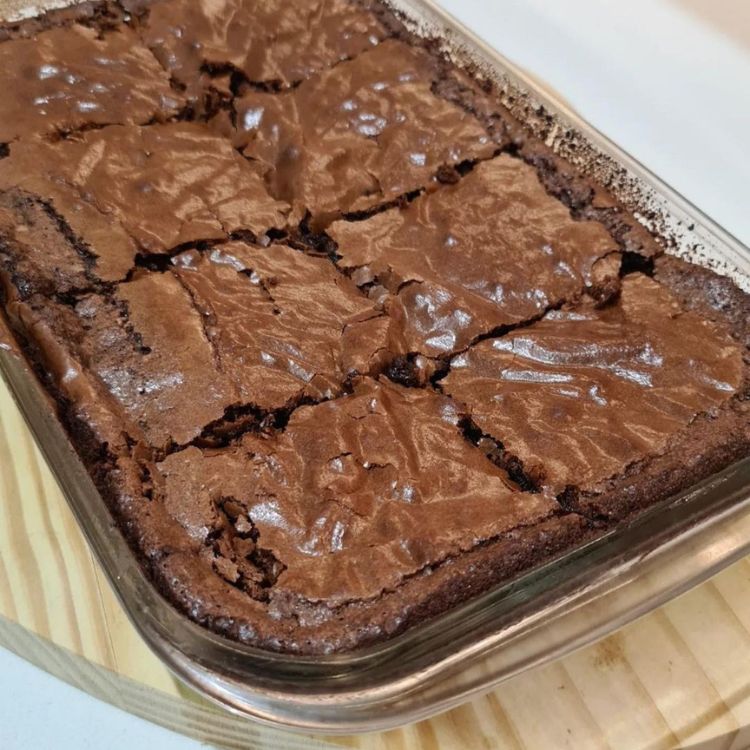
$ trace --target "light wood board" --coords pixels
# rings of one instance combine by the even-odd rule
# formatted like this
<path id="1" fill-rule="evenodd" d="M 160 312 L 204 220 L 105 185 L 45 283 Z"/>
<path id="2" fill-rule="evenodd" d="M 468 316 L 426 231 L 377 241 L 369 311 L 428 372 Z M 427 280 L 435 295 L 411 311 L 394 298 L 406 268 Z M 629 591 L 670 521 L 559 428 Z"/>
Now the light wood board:
<path id="1" fill-rule="evenodd" d="M 629 750 L 689 747 L 704 750 L 735 750 L 750 747 L 750 560 L 743 560 L 705 584 L 595 645 L 507 682 L 488 695 L 431 720 L 386 733 L 340 738 L 308 738 L 272 730 L 221 711 L 181 685 L 146 647 L 128 621 L 82 537 L 62 495 L 4 385 L 0 381 L 0 644 L 74 685 L 135 714 L 219 747 L 250 748 L 352 747 L 367 750 L 401 750 L 407 748 L 576 748 L 621 748 Z"/>

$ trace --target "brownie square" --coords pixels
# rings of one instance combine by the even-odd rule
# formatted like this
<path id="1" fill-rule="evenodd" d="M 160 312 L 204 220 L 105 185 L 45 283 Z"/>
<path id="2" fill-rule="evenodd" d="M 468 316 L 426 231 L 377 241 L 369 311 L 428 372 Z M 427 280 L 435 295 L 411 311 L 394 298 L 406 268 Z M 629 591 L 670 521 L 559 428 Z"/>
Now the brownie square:
<path id="1" fill-rule="evenodd" d="M 237 242 L 220 245 L 205 256 L 194 250 L 181 253 L 166 272 L 140 273 L 110 294 L 84 294 L 71 303 L 54 303 L 36 297 L 9 305 L 9 314 L 31 332 L 48 352 L 55 351 L 45 365 L 60 376 L 59 389 L 75 403 L 78 375 L 122 418 L 126 434 L 162 450 L 191 442 L 203 434 L 207 443 L 222 431 L 259 423 L 274 410 L 291 409 L 303 399 L 323 400 L 340 394 L 347 381 L 359 373 L 378 372 L 389 358 L 388 337 L 390 320 L 324 259 L 311 257 L 285 246 L 258 247 Z M 118 441 L 117 437 L 106 433 L 111 420 L 97 426 L 104 442 Z M 96 420 L 86 415 L 85 419 L 92 427 Z"/>
<path id="2" fill-rule="evenodd" d="M 202 451 L 192 448 L 170 455 L 156 467 L 164 482 L 164 507 L 195 541 L 197 550 L 224 578 L 257 598 L 289 602 L 290 597 L 332 608 L 376 597 L 397 586 L 405 578 L 522 525 L 533 525 L 559 513 L 559 505 L 543 496 L 518 494 L 504 472 L 483 457 L 462 436 L 455 404 L 439 394 L 366 379 L 357 383 L 351 396 L 295 410 L 283 434 L 266 440 L 247 434 L 238 445 L 219 451 Z M 254 577 L 256 549 L 273 561 L 273 586 L 263 593 Z"/>
<path id="3" fill-rule="evenodd" d="M 303 398 L 322 400 L 341 394 L 343 386 L 356 374 L 376 373 L 399 352 L 399 342 L 390 340 L 391 319 L 359 292 L 351 281 L 337 273 L 327 259 L 309 256 L 281 244 L 263 248 L 242 243 L 230 243 L 215 247 L 208 255 L 190 251 L 175 258 L 175 273 L 189 292 L 196 307 L 203 317 L 208 338 L 212 341 L 217 356 L 236 384 L 239 402 L 254 405 L 265 411 L 288 407 Z"/>
<path id="4" fill-rule="evenodd" d="M 79 139 L 48 143 L 23 140 L 13 144 L 9 157 L 0 161 L 0 190 L 40 202 L 75 235 L 76 243 L 93 257 L 89 271 L 101 280 L 110 282 L 124 279 L 137 254 L 170 252 L 187 243 L 224 239 L 233 232 L 247 231 L 258 237 L 273 228 L 285 226 L 289 206 L 270 197 L 259 177 L 227 141 L 213 134 L 200 124 L 187 122 L 147 126 L 114 126 L 85 133 Z M 20 212 L 15 214 L 16 235 L 24 220 Z M 83 258 L 70 271 L 80 273 Z"/>
<path id="5" fill-rule="evenodd" d="M 437 60 L 424 51 L 396 40 L 388 40 L 354 59 L 309 79 L 290 92 L 277 95 L 251 90 L 235 101 L 235 142 L 249 158 L 255 160 L 273 195 L 308 211 L 319 226 L 341 213 L 365 211 L 436 184 L 436 175 L 446 168 L 493 155 L 496 148 L 484 127 L 473 115 L 432 92 L 440 70 Z"/>
<path id="6" fill-rule="evenodd" d="M 207 85 L 212 74 L 237 72 L 242 80 L 271 87 L 289 87 L 341 61 L 355 56 L 378 43 L 387 36 L 387 30 L 374 14 L 360 10 L 356 4 L 342 0 L 303 0 L 295 2 L 272 0 L 260 3 L 253 0 L 230 0 L 219 3 L 208 0 L 167 0 L 149 6 L 141 31 L 142 37 L 172 76 L 187 88 L 189 94 L 197 95 L 201 85 Z"/>
<path id="7" fill-rule="evenodd" d="M 176 114 L 184 104 L 183 96 L 171 88 L 168 76 L 151 53 L 130 29 L 122 28 L 100 37 L 94 29 L 76 25 L 68 29 L 54 28 L 39 34 L 36 38 L 9 40 L 0 46 L 0 144 L 32 135 L 57 136 L 81 129 L 110 124 L 141 124 L 154 120 L 164 120 Z"/>
<path id="8" fill-rule="evenodd" d="M 455 184 L 416 198 L 407 208 L 384 211 L 363 222 L 335 222 L 327 231 L 337 245 L 338 265 L 363 286 L 381 286 L 390 294 L 390 312 L 402 328 L 407 351 L 437 357 L 463 350 L 480 337 L 502 328 L 537 318 L 551 308 L 576 298 L 586 289 L 603 301 L 617 289 L 620 259 L 617 244 L 599 223 L 574 220 L 566 208 L 546 193 L 534 170 L 518 159 L 503 155 L 477 165 L 473 171 Z"/>
<path id="9" fill-rule="evenodd" d="M 536 323 L 484 341 L 452 360 L 449 375 L 441 382 L 443 390 L 466 405 L 477 428 L 502 446 L 504 461 L 517 461 L 536 488 L 569 502 L 572 496 L 598 496 L 629 468 L 655 456 L 670 455 L 673 461 L 689 461 L 689 456 L 674 453 L 676 438 L 702 414 L 718 415 L 723 408 L 744 394 L 747 376 L 742 347 L 729 333 L 726 327 L 683 309 L 668 288 L 640 273 L 623 278 L 621 298 L 615 303 L 599 309 L 590 301 L 551 312 Z M 732 420 L 714 426 L 726 443 L 745 443 L 740 434 L 732 434 Z"/>

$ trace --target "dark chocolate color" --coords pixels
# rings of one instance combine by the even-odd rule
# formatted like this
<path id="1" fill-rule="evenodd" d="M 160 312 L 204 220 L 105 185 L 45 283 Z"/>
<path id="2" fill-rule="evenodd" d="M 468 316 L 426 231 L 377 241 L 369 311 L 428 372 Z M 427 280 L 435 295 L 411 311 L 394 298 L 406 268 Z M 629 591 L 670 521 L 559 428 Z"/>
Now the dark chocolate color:
<path id="1" fill-rule="evenodd" d="M 304 399 L 322 400 L 339 395 L 346 381 L 359 373 L 378 372 L 393 355 L 389 351 L 390 319 L 379 311 L 324 259 L 311 257 L 285 246 L 273 245 L 263 248 L 237 242 L 219 245 L 203 255 L 192 249 L 176 256 L 171 272 L 140 273 L 110 294 L 85 294 L 74 304 L 46 302 L 38 296 L 9 305 L 10 313 L 31 331 L 47 355 L 46 367 L 59 379 L 58 387 L 72 403 L 83 408 L 79 391 L 82 382 L 98 390 L 110 409 L 121 416 L 131 437 L 161 449 L 188 443 L 237 407 L 254 407 L 254 414 L 292 407 Z M 106 433 L 110 420 L 108 415 L 100 426 L 91 414 L 86 419 L 105 443 L 116 439 Z"/>
<path id="2" fill-rule="evenodd" d="M 544 489 L 557 496 L 570 486 L 582 492 L 597 492 L 601 485 L 644 457 L 660 455 L 669 449 L 672 437 L 701 414 L 720 407 L 740 390 L 743 378 L 742 350 L 723 328 L 681 308 L 667 289 L 645 276 L 638 274 L 625 277 L 619 304 L 598 309 L 587 303 L 548 313 L 542 320 L 499 338 L 484 341 L 451 361 L 451 371 L 442 382 L 445 391 L 466 405 L 480 430 L 500 440 L 506 451 L 520 459 L 525 470 Z"/>
<path id="3" fill-rule="evenodd" d="M 750 453 L 750 297 L 717 274 L 664 255 L 658 242 L 612 196 L 528 134 L 483 86 L 407 33 L 389 10 L 369 2 L 125 1 L 84 5 L 0 28 L 0 78 L 6 90 L 0 111 L 0 344 L 15 349 L 5 323 L 47 387 L 72 440 L 147 572 L 167 597 L 190 617 L 220 633 L 263 648 L 304 654 L 351 650 L 393 636 L 573 547 Z"/>
<path id="4" fill-rule="evenodd" d="M 85 133 L 78 139 L 51 143 L 22 140 L 11 145 L 10 156 L 0 161 L 0 191 L 22 191 L 47 203 L 95 258 L 92 270 L 104 281 L 120 281 L 132 267 L 136 253 L 164 253 L 190 242 L 226 239 L 229 233 L 245 230 L 260 236 L 270 229 L 285 226 L 289 206 L 270 197 L 263 184 L 245 160 L 229 144 L 196 122 L 146 126 L 113 126 Z"/>
<path id="5" fill-rule="evenodd" d="M 416 199 L 405 209 L 391 209 L 362 222 L 335 222 L 328 230 L 338 247 L 339 263 L 358 283 L 383 285 L 393 297 L 390 301 L 391 314 L 403 327 L 407 350 L 435 357 L 459 351 L 483 334 L 538 317 L 551 307 L 576 298 L 586 289 L 609 294 L 608 284 L 618 279 L 619 255 L 613 238 L 597 223 L 572 220 L 568 210 L 545 192 L 533 169 L 514 157 L 503 155 L 477 165 L 472 172 L 456 183 Z"/>
<path id="6" fill-rule="evenodd" d="M 171 88 L 167 76 L 151 53 L 140 43 L 133 32 L 125 28 L 99 38 L 93 29 L 77 25 L 68 29 L 54 28 L 40 34 L 34 39 L 16 39 L 0 45 L 0 144 L 35 134 L 50 135 L 74 131 L 80 128 L 111 124 L 145 123 L 153 119 L 165 119 L 177 113 L 183 104 L 182 96 Z"/>
<path id="7" fill-rule="evenodd" d="M 248 92 L 236 102 L 235 143 L 257 163 L 273 194 L 312 213 L 314 219 L 323 223 L 339 213 L 363 211 L 421 189 L 436 185 L 436 176 L 441 168 L 491 156 L 496 147 L 478 120 L 460 108 L 433 93 L 432 88 L 440 69 L 432 55 L 397 40 L 388 40 L 356 58 L 303 82 L 291 92 L 276 95 L 258 91 Z"/>
<path id="8" fill-rule="evenodd" d="M 286 0 L 228 0 L 219 3 L 208 0 L 166 0 L 149 6 L 141 31 L 142 37 L 173 77 L 194 91 L 202 69 L 222 71 L 228 68 L 241 72 L 244 78 L 255 83 L 289 86 L 378 44 L 388 32 L 374 15 L 345 0 L 297 0 L 293 3 Z"/>

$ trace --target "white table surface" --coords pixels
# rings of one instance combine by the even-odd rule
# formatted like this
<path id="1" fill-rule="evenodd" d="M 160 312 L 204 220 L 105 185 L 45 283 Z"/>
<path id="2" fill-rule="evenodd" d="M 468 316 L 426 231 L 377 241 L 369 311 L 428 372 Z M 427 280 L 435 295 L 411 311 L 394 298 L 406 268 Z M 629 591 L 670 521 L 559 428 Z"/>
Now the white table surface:
<path id="1" fill-rule="evenodd" d="M 556 89 L 580 113 L 749 246 L 750 241 L 750 0 L 442 0 L 444 6 L 507 56 Z M 134 747 L 189 750 L 202 746 L 114 709 L 58 681 L 0 649 L 0 746 L 1 750 L 72 749 L 130 750 Z"/>

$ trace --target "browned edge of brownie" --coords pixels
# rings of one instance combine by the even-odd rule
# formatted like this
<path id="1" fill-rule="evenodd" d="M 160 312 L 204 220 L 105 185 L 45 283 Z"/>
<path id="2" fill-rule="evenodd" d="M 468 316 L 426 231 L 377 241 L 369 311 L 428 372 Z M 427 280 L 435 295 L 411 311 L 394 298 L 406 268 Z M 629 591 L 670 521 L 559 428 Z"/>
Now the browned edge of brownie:
<path id="1" fill-rule="evenodd" d="M 561 500 L 562 504 L 593 519 L 608 523 L 627 520 L 660 500 L 680 492 L 703 479 L 750 454 L 750 297 L 728 278 L 673 256 L 663 255 L 656 259 L 654 278 L 669 289 L 684 309 L 696 312 L 705 318 L 724 325 L 734 338 L 744 349 L 744 379 L 740 389 L 731 400 L 717 410 L 699 415 L 692 423 L 676 434 L 667 453 L 634 463 L 620 475 L 609 482 L 604 492 L 595 496 L 579 496 L 573 487 Z"/>

